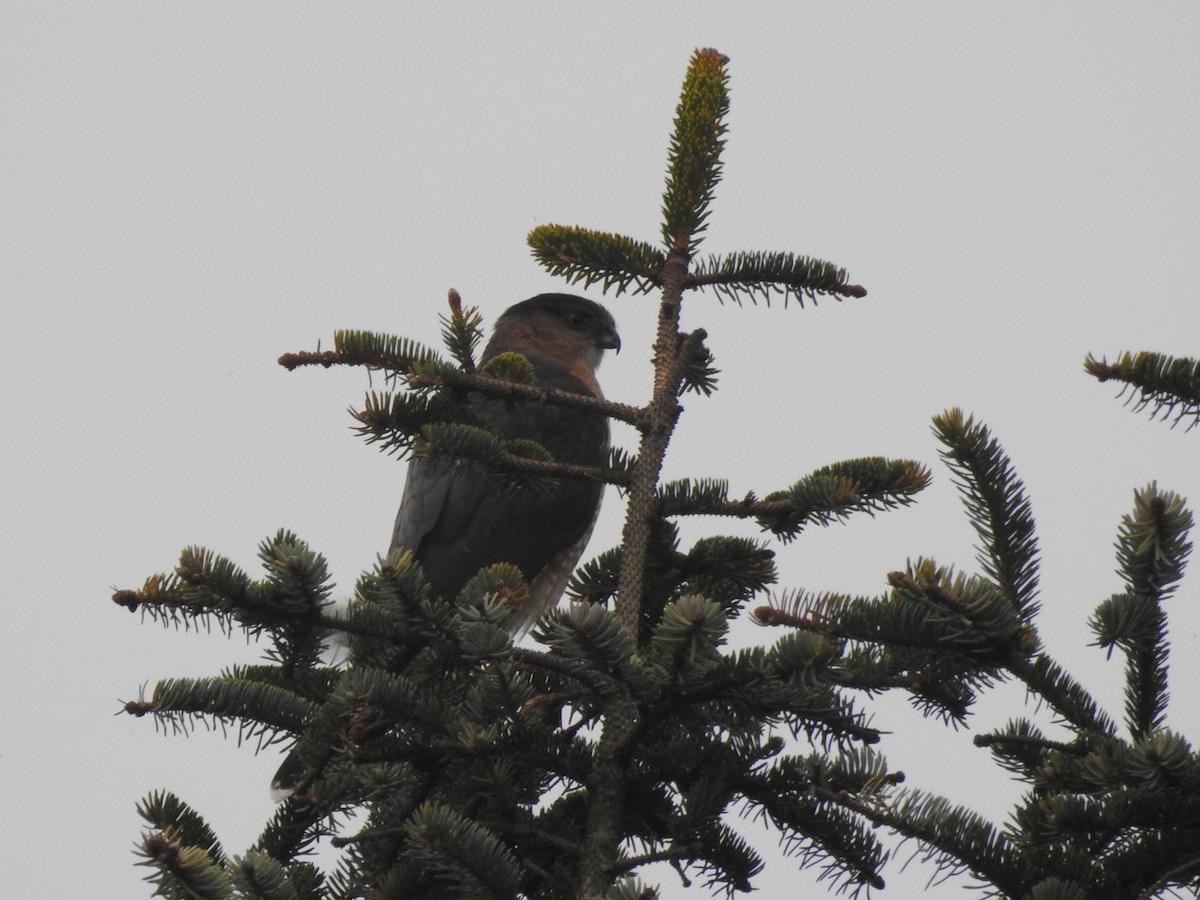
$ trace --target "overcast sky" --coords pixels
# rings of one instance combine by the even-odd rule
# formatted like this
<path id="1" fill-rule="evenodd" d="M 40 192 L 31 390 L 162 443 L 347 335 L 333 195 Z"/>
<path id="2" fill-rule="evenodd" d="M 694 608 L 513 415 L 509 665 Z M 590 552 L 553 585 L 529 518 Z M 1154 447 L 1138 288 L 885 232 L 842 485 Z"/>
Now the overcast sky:
<path id="1" fill-rule="evenodd" d="M 200 543 L 256 572 L 257 542 L 286 526 L 326 554 L 342 594 L 387 545 L 403 469 L 352 436 L 346 411 L 369 386 L 361 370 L 284 372 L 274 360 L 349 327 L 394 332 L 435 344 L 446 290 L 453 285 L 490 320 L 511 303 L 561 286 L 530 260 L 523 238 L 538 223 L 578 224 L 656 241 L 667 135 L 691 50 L 712 45 L 731 57 L 731 133 L 705 251 L 788 250 L 834 260 L 870 291 L 866 299 L 802 308 L 721 306 L 709 295 L 688 296 L 684 325 L 707 328 L 723 381 L 712 399 L 688 398 L 667 476 L 727 476 L 736 492 L 777 490 L 829 461 L 874 454 L 927 461 L 937 480 L 915 507 L 805 535 L 778 555 L 783 587 L 880 593 L 886 572 L 921 554 L 972 568 L 971 533 L 929 431 L 930 416 L 958 404 L 992 425 L 1027 483 L 1043 540 L 1042 636 L 1050 651 L 1120 714 L 1121 664 L 1092 647 L 1085 623 L 1095 604 L 1118 588 L 1111 545 L 1134 488 L 1152 481 L 1200 499 L 1199 437 L 1132 414 L 1080 369 L 1085 354 L 1144 349 L 1200 355 L 1200 52 L 1200 7 L 1193 3 L 749 3 L 460 4 L 7 2 L 0 8 L 0 284 L 3 288 L 3 566 L 9 588 L 0 743 L 0 884 L 6 897 L 149 897 L 130 851 L 141 829 L 133 805 L 153 788 L 170 788 L 205 814 L 231 853 L 244 851 L 272 810 L 266 786 L 277 760 L 213 735 L 161 738 L 150 721 L 113 715 L 159 677 L 208 674 L 259 653 L 239 639 L 164 631 L 110 604 L 110 592 L 172 567 L 182 546 Z M 963 733 L 919 721 L 899 702 L 880 704 L 875 724 L 895 732 L 882 748 L 911 784 L 942 792 L 1001 821 L 1020 792 Z M 625 348 L 600 371 L 610 398 L 637 404 L 647 399 L 654 298 L 609 298 Z M 1171 604 L 1173 727 L 1200 740 L 1200 720 L 1189 685 L 1199 678 L 1200 591 L 1194 574 Z M 971 726 L 982 731 L 1031 711 L 1011 685 L 980 706 Z M 800 889 L 813 876 L 781 861 L 757 882 L 770 897 Z M 617 542 L 623 503 L 610 492 L 591 552 Z M 914 896 L 931 871 L 914 862 L 884 896 Z M 754 529 L 706 520 L 687 523 L 686 536 Z M 739 641 L 776 638 L 743 622 Z M 657 874 L 671 897 L 682 893 L 669 871 Z M 966 896 L 962 878 L 935 895 Z"/>

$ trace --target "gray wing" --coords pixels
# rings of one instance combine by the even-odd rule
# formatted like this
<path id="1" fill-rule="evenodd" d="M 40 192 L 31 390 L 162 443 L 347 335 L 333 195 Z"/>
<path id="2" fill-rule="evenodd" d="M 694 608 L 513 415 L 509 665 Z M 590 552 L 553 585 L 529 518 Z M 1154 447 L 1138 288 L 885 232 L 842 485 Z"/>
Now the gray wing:
<path id="1" fill-rule="evenodd" d="M 559 553 L 529 582 L 531 602 L 508 622 L 509 630 L 519 636 L 542 614 L 554 608 L 562 596 L 571 577 L 589 541 L 598 517 L 600 504 L 597 500 L 594 515 L 585 532 L 576 542 Z"/>
<path id="2" fill-rule="evenodd" d="M 526 622 L 556 603 L 591 534 L 604 485 L 577 479 L 561 479 L 549 493 L 504 490 L 491 470 L 476 462 L 416 459 L 410 461 L 402 502 L 393 530 L 391 552 L 403 547 L 413 552 L 435 594 L 449 598 L 456 596 L 468 579 L 486 566 L 502 562 L 514 564 L 529 580 L 532 596 Z M 502 401 L 483 401 L 476 410 L 480 420 L 505 437 L 531 438 L 542 444 L 555 459 L 585 465 L 601 465 L 607 449 L 608 425 L 603 416 L 536 403 L 509 405 Z M 549 386 L 579 386 L 575 380 L 556 379 L 552 374 L 539 379 Z"/>
<path id="3" fill-rule="evenodd" d="M 412 459 L 409 463 L 401 502 L 395 521 L 389 551 L 389 555 L 400 549 L 407 549 L 415 553 L 419 552 L 421 541 L 434 529 L 445 505 L 453 478 L 453 472 L 446 466 L 424 459 Z"/>

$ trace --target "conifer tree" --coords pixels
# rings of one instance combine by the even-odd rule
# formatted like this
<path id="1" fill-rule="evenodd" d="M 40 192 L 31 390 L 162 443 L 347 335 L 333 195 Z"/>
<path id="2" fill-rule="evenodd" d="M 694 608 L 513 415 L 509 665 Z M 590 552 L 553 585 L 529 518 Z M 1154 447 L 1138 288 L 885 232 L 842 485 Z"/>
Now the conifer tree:
<path id="1" fill-rule="evenodd" d="M 387 379 L 355 414 L 362 435 L 391 454 L 486 462 L 512 490 L 536 490 L 546 479 L 587 477 L 618 486 L 628 509 L 620 546 L 601 551 L 575 574 L 568 604 L 536 623 L 533 648 L 513 646 L 504 618 L 525 587 L 513 566 L 493 566 L 472 579 L 457 598 L 435 597 L 409 554 L 394 553 L 358 579 L 349 609 L 335 613 L 325 560 L 294 534 L 281 530 L 258 548 L 265 575 L 255 579 L 210 549 L 187 548 L 175 569 L 113 599 L 167 625 L 216 622 L 264 641 L 266 660 L 203 679 L 167 679 L 125 709 L 185 729 L 195 721 L 230 723 L 245 737 L 294 740 L 308 773 L 244 855 L 229 856 L 196 807 L 165 791 L 149 795 L 138 808 L 148 825 L 139 849 L 159 896 L 211 898 L 655 897 L 637 875 L 649 863 L 666 861 L 699 890 L 749 891 L 763 863 L 732 815 L 748 810 L 770 826 L 800 865 L 816 865 L 839 887 L 884 886 L 881 826 L 922 843 L 939 868 L 970 871 L 988 895 L 1016 898 L 1148 897 L 1195 883 L 1200 869 L 1200 765 L 1189 743 L 1166 727 L 1167 665 L 1165 610 L 1190 551 L 1191 514 L 1177 494 L 1147 486 L 1118 530 L 1118 564 L 1127 589 L 1100 604 L 1090 624 L 1099 642 L 1125 656 L 1126 712 L 1119 726 L 1037 639 L 1038 551 L 1031 505 L 1011 462 L 987 428 L 956 409 L 935 418 L 934 429 L 980 543 L 978 574 L 919 559 L 889 576 L 890 592 L 878 598 L 782 590 L 752 611 L 771 642 L 736 652 L 726 646 L 729 625 L 777 580 L 768 543 L 715 535 L 683 548 L 675 520 L 688 514 L 753 519 L 775 540 L 792 540 L 809 527 L 906 505 L 930 480 L 920 462 L 865 457 L 826 465 L 786 486 L 733 498 L 723 480 L 707 477 L 664 484 L 660 476 L 684 392 L 714 392 L 717 371 L 703 331 L 681 331 L 680 305 L 699 291 L 734 300 L 860 298 L 866 293 L 831 263 L 787 253 L 699 254 L 720 173 L 728 106 L 726 58 L 702 49 L 691 59 L 675 115 L 658 243 L 576 227 L 540 226 L 527 239 L 537 261 L 566 280 L 659 306 L 653 385 L 644 405 L 586 401 L 638 430 L 636 451 L 615 450 L 601 470 L 561 466 L 539 448 L 512 446 L 462 424 L 471 397 L 480 393 L 519 402 L 581 402 L 540 391 L 519 359 L 477 370 L 480 315 L 453 299 L 444 323 L 446 355 L 398 336 L 340 331 L 331 351 L 287 354 L 284 366 L 361 365 Z M 872 748 L 880 736 L 866 715 L 871 695 L 899 689 L 929 716 L 961 724 L 981 691 L 1003 679 L 1018 679 L 1057 719 L 1054 734 L 1023 718 L 975 739 L 1030 787 L 1006 828 L 904 782 Z M 305 854 L 323 840 L 340 853 L 335 867 L 321 871 Z M 347 664 L 323 664 L 321 650 L 334 637 L 349 642 Z"/>
<path id="2" fill-rule="evenodd" d="M 1181 497 L 1152 484 L 1134 492 L 1134 509 L 1120 521 L 1116 543 L 1118 570 L 1126 589 L 1101 602 L 1088 623 L 1098 645 L 1125 656 L 1126 682 L 1123 722 L 1114 723 L 1097 699 L 1042 647 L 1037 633 L 1039 553 L 1031 505 L 1013 465 L 987 427 L 954 408 L 934 418 L 934 429 L 978 539 L 978 574 L 967 574 L 922 558 L 889 575 L 891 591 L 882 597 L 796 594 L 754 612 L 759 621 L 837 640 L 855 684 L 867 690 L 904 690 L 923 714 L 961 725 L 981 692 L 1005 679 L 1022 682 L 1032 702 L 1052 712 L 1053 732 L 1020 717 L 993 731 L 975 735 L 974 744 L 990 749 L 997 763 L 1027 784 L 1027 791 L 1003 829 L 931 792 L 909 788 L 861 800 L 857 809 L 867 819 L 921 843 L 939 871 L 970 873 L 988 896 L 1034 900 L 1173 896 L 1173 889 L 1200 885 L 1200 755 L 1164 722 L 1168 695 L 1166 610 L 1191 550 L 1192 515 Z"/>
<path id="3" fill-rule="evenodd" d="M 284 366 L 355 364 L 384 374 L 388 390 L 371 393 L 356 416 L 363 436 L 392 452 L 486 462 L 516 490 L 536 489 L 539 478 L 591 477 L 617 485 L 626 493 L 628 513 L 622 543 L 584 565 L 571 586 L 576 602 L 545 617 L 534 628 L 538 649 L 514 648 L 503 624 L 507 604 L 525 588 L 512 566 L 486 569 L 455 598 L 433 597 L 411 555 L 396 553 L 359 579 L 349 611 L 335 616 L 330 606 L 332 586 L 323 558 L 294 534 L 282 530 L 259 547 L 265 575 L 255 579 L 209 549 L 187 548 L 175 570 L 115 596 L 118 603 L 172 625 L 212 620 L 263 639 L 270 648 L 262 665 L 233 667 L 212 678 L 167 680 L 126 709 L 185 728 L 197 718 L 232 723 L 246 737 L 294 736 L 310 774 L 242 857 L 229 856 L 195 807 L 167 792 L 151 794 L 139 808 L 149 827 L 141 848 L 160 895 L 205 897 L 653 897 L 635 876 L 643 865 L 662 860 L 716 888 L 747 890 L 762 861 L 725 815 L 741 803 L 773 823 L 796 853 L 852 883 L 878 884 L 885 854 L 870 824 L 824 795 L 871 795 L 889 782 L 881 760 L 867 749 L 879 736 L 833 673 L 840 666 L 835 640 L 796 633 L 767 646 L 734 653 L 725 647 L 729 624 L 775 577 L 771 550 L 760 542 L 716 535 L 682 548 L 675 520 L 699 514 L 756 519 L 775 537 L 791 540 L 806 527 L 907 504 L 929 479 L 924 465 L 865 457 L 823 467 L 782 488 L 734 498 L 719 478 L 661 483 L 660 470 L 685 392 L 712 393 L 717 375 L 704 332 L 679 330 L 684 296 L 701 289 L 740 301 L 778 294 L 800 306 L 819 297 L 861 297 L 866 293 L 829 262 L 787 253 L 698 254 L 720 173 L 728 107 L 726 58 L 704 49 L 691 59 L 675 116 L 658 244 L 577 227 L 539 226 L 528 238 L 534 257 L 553 274 L 615 294 L 654 295 L 660 304 L 651 395 L 642 407 L 594 401 L 605 414 L 633 425 L 641 437 L 635 454 L 616 449 L 602 471 L 570 472 L 529 447 L 505 447 L 479 429 L 455 427 L 475 391 L 523 402 L 579 402 L 542 393 L 517 360 L 477 372 L 478 314 L 455 301 L 445 321 L 446 356 L 398 336 L 338 332 L 333 351 L 287 355 Z M 323 873 L 302 857 L 322 838 L 343 852 L 336 870 Z M 348 637 L 350 662 L 340 669 L 321 664 L 321 649 L 335 633 Z M 803 754 L 784 753 L 783 734 L 805 737 L 812 746 Z"/>

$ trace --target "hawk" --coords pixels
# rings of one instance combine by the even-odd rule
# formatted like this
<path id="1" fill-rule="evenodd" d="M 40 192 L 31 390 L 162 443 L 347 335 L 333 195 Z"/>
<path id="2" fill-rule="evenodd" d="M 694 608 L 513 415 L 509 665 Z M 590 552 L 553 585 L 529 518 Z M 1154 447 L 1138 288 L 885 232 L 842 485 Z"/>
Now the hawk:
<path id="1" fill-rule="evenodd" d="M 491 470 L 480 462 L 447 463 L 421 458 L 410 460 L 400 506 L 394 526 L 388 554 L 404 549 L 412 552 L 436 595 L 452 600 L 471 577 L 492 564 L 509 563 L 520 569 L 531 589 L 527 607 L 514 610 L 507 624 L 512 632 L 521 633 L 537 616 L 556 605 L 591 535 L 599 509 L 604 485 L 598 481 L 558 478 L 549 492 L 505 490 Z M 581 297 L 554 293 L 539 295 L 508 308 L 497 320 L 480 364 L 506 352 L 518 352 L 530 361 L 538 387 L 604 398 L 595 376 L 605 350 L 619 351 L 621 344 L 612 315 L 603 306 Z M 480 422 L 504 438 L 535 440 L 558 462 L 598 468 L 606 461 L 609 437 L 608 419 L 600 413 L 541 402 L 490 398 L 478 400 L 474 411 Z M 287 797 L 303 773 L 303 762 L 294 750 L 284 761 L 272 781 L 272 794 L 277 801 Z"/>
<path id="2" fill-rule="evenodd" d="M 451 598 L 482 568 L 502 561 L 517 566 L 530 584 L 529 608 L 515 611 L 510 626 L 516 632 L 557 603 L 590 536 L 599 508 L 604 486 L 600 482 L 561 478 L 550 492 L 504 491 L 488 468 L 475 462 L 452 465 L 416 458 L 409 463 L 406 482 L 389 552 L 410 549 L 436 594 Z M 538 387 L 604 398 L 595 376 L 605 350 L 621 348 L 613 317 L 603 306 L 581 297 L 562 294 L 542 294 L 508 308 L 499 318 L 481 360 L 482 365 L 503 352 L 517 352 L 530 360 Z M 597 467 L 606 461 L 609 431 L 607 418 L 598 413 L 540 402 L 516 402 L 505 398 L 481 400 L 475 412 L 482 423 L 504 438 L 536 441 L 558 462 Z"/>

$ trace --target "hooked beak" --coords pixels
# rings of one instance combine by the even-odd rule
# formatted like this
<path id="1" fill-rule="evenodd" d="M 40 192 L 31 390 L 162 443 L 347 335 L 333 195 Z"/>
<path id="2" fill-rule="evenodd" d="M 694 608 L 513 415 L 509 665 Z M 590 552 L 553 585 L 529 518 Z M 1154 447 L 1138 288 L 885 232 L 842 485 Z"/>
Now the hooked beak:
<path id="1" fill-rule="evenodd" d="M 611 349 L 619 354 L 621 347 L 621 340 L 615 329 L 609 329 L 606 333 L 601 336 L 598 342 L 598 346 L 603 349 Z"/>

